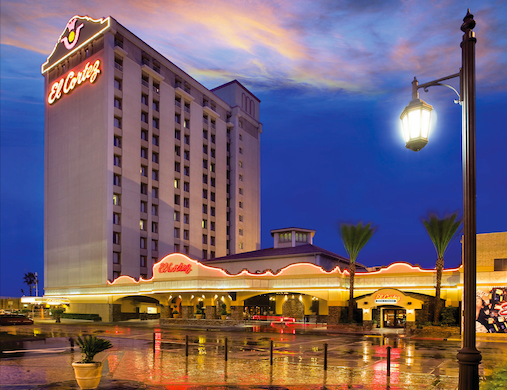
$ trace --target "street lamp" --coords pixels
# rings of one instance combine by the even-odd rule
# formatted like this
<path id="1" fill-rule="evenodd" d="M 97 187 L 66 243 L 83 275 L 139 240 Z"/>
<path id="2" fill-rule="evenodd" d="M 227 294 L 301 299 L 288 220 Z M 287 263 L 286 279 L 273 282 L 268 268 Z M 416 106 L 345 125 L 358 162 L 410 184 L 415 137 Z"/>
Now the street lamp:
<path id="1" fill-rule="evenodd" d="M 459 96 L 458 102 L 462 105 L 462 154 L 463 176 L 463 222 L 464 226 L 463 249 L 463 267 L 464 277 L 463 300 L 463 323 L 462 346 L 457 355 L 459 366 L 459 390 L 479 390 L 479 384 L 478 367 L 482 358 L 476 347 L 475 311 L 476 293 L 476 193 L 475 170 L 475 47 L 476 39 L 473 30 L 476 24 L 469 9 L 461 27 L 464 34 L 461 42 L 462 54 L 462 67 L 460 72 L 443 78 L 419 85 L 415 77 L 413 83 L 412 100 L 400 116 L 407 148 L 418 151 L 424 147 L 428 140 L 429 128 L 432 106 L 419 99 L 418 89 L 423 88 L 426 92 L 428 87 L 437 85 L 449 87 Z M 441 82 L 456 77 L 460 77 L 460 90 L 459 94 L 453 87 Z"/>

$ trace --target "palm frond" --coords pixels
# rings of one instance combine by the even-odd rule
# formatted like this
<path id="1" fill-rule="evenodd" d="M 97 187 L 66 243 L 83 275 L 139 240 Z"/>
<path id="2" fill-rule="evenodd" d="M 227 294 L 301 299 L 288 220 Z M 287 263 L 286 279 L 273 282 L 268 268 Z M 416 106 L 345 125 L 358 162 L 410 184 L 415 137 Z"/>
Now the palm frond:
<path id="1" fill-rule="evenodd" d="M 77 337 L 76 344 L 80 347 L 82 355 L 82 363 L 89 363 L 93 362 L 95 355 L 108 349 L 112 348 L 111 342 L 107 340 L 98 338 L 92 335 L 88 335 L 90 336 Z"/>
<path id="2" fill-rule="evenodd" d="M 423 219 L 423 223 L 430 238 L 434 245 L 438 258 L 443 258 L 449 244 L 457 235 L 457 233 L 462 221 L 458 218 L 458 214 L 457 212 L 449 216 L 441 218 L 434 214 L 430 214 L 427 219 Z"/>
<path id="3" fill-rule="evenodd" d="M 371 238 L 377 227 L 372 227 L 372 223 L 369 223 L 363 226 L 363 222 L 359 222 L 357 225 L 349 224 L 340 224 L 340 235 L 344 246 L 346 250 L 349 255 L 351 263 L 355 263 L 358 255 L 361 250 Z"/>

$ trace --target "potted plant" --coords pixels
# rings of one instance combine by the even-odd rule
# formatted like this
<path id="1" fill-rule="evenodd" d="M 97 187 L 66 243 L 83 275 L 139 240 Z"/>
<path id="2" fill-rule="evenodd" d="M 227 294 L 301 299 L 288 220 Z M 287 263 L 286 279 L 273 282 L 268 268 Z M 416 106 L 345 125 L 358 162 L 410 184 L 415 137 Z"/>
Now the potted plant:
<path id="1" fill-rule="evenodd" d="M 179 314 L 178 310 L 175 309 L 172 313 L 173 318 L 179 318 Z"/>
<path id="2" fill-rule="evenodd" d="M 196 319 L 201 319 L 203 315 L 203 302 L 201 301 L 197 304 L 196 309 Z"/>
<path id="3" fill-rule="evenodd" d="M 75 372 L 75 376 L 78 384 L 81 389 L 94 389 L 98 387 L 101 378 L 102 362 L 93 362 L 95 355 L 108 349 L 112 348 L 112 344 L 107 340 L 98 338 L 95 336 L 90 335 L 90 336 L 77 337 L 76 344 L 80 347 L 82 355 L 82 361 L 72 363 Z"/>
<path id="4" fill-rule="evenodd" d="M 56 308 L 51 311 L 51 315 L 54 317 L 55 321 L 55 323 L 61 323 L 61 316 L 65 311 L 64 309 Z"/>
<path id="5" fill-rule="evenodd" d="M 222 303 L 221 306 L 221 318 L 222 320 L 226 320 L 227 318 L 227 305 L 224 303 Z"/>

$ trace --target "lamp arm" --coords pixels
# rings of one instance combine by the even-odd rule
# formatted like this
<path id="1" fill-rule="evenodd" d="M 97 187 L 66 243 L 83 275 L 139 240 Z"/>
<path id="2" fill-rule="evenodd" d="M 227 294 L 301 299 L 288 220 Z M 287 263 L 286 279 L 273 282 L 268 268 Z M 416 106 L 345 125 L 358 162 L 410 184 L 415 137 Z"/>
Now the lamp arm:
<path id="1" fill-rule="evenodd" d="M 435 80 L 422 84 L 418 84 L 417 80 L 414 76 L 414 81 L 412 82 L 413 86 L 413 99 L 418 97 L 418 89 L 423 88 L 425 92 L 428 92 L 428 88 L 432 86 L 444 86 L 454 91 L 458 95 L 458 100 L 454 102 L 458 104 L 462 100 L 459 92 L 455 88 L 450 85 L 441 82 L 450 79 L 460 77 L 460 85 L 461 83 L 461 69 L 460 72 L 451 75 Z"/>

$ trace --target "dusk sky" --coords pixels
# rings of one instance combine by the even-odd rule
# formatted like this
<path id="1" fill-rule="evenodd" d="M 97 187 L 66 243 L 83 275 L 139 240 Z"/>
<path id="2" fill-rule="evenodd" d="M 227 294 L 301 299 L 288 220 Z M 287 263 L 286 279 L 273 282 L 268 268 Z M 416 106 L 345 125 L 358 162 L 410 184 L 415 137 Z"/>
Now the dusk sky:
<path id="1" fill-rule="evenodd" d="M 88 15 L 94 18 L 111 16 L 209 89 L 236 78 L 261 100 L 261 248 L 272 247 L 271 229 L 293 226 L 316 230 L 313 244 L 341 255 L 347 256 L 337 232 L 338 222 L 371 222 L 379 228 L 356 260 L 370 267 L 403 261 L 433 269 L 437 255 L 420 219 L 432 211 L 443 214 L 462 210 L 461 107 L 453 102 L 457 95 L 447 88 L 433 87 L 419 96 L 434 107 L 432 128 L 428 145 L 417 154 L 405 148 L 398 116 L 411 99 L 411 82 L 416 75 L 420 84 L 458 72 L 461 65 L 461 24 L 468 7 L 476 20 L 477 54 L 477 233 L 507 231 L 507 6 L 507 1 L 335 0 L 221 1 L 205 0 L 163 1 L 115 0 L 104 1 L 2 0 L 1 4 L 1 118 L 1 227 L 1 265 L 0 296 L 21 296 L 24 272 L 37 272 L 43 281 L 44 129 L 44 98 L 41 68 L 71 16 Z M 445 257 L 445 267 L 457 267 L 462 260 L 459 239 L 452 243 Z M 449 82 L 459 89 L 457 79 Z"/>

